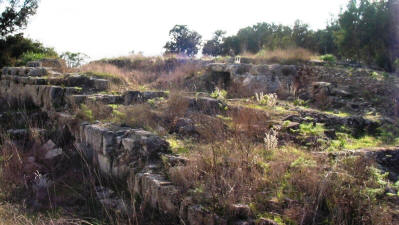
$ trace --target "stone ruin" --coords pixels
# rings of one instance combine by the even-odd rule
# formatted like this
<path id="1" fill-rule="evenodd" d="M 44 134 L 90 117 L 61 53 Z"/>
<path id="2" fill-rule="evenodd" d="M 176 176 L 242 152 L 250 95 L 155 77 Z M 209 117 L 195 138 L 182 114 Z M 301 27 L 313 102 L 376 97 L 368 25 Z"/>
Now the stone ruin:
<path id="1" fill-rule="evenodd" d="M 120 95 L 103 94 L 111 87 L 108 80 L 77 74 L 62 74 L 62 65 L 50 64 L 57 68 L 45 67 L 43 62 L 31 62 L 25 67 L 6 67 L 1 70 L 0 85 L 0 95 L 9 101 L 24 102 L 29 102 L 43 111 L 48 115 L 50 121 L 62 130 L 67 130 L 73 140 L 75 149 L 82 153 L 92 167 L 97 168 L 106 177 L 124 182 L 132 192 L 139 196 L 144 203 L 177 223 L 184 221 L 185 224 L 197 225 L 202 224 L 228 224 L 227 219 L 221 218 L 201 205 L 197 205 L 186 196 L 182 196 L 176 187 L 167 178 L 163 171 L 163 160 L 167 160 L 169 164 L 177 166 L 185 163 L 186 159 L 172 154 L 168 143 L 162 138 L 142 129 L 134 129 L 101 122 L 74 124 L 74 116 L 68 112 L 71 107 L 90 102 L 100 102 L 106 104 L 120 104 L 129 105 L 144 102 L 150 99 L 160 97 L 168 98 L 167 92 L 151 92 L 127 91 Z M 221 102 L 212 98 L 200 97 L 198 98 L 188 98 L 190 107 L 194 110 L 205 110 L 204 113 L 211 114 L 217 113 L 220 109 Z M 107 198 L 108 189 L 100 188 L 98 195 L 99 200 L 107 207 L 128 213 L 129 206 L 121 200 Z M 19 138 L 27 134 L 25 130 L 9 130 L 9 134 Z M 56 157 L 62 153 L 62 149 L 54 148 L 49 149 L 48 157 Z M 56 146 L 50 141 L 46 145 Z"/>
<path id="2" fill-rule="evenodd" d="M 2 69 L 0 80 L 0 96 L 11 101 L 30 101 L 37 107 L 41 108 L 57 126 L 66 128 L 74 141 L 73 146 L 83 154 L 91 166 L 99 169 L 104 176 L 125 182 L 129 189 L 138 196 L 149 206 L 176 221 L 191 225 L 242 224 L 254 224 L 254 220 L 249 215 L 247 206 L 236 205 L 232 207 L 232 215 L 238 215 L 232 218 L 221 218 L 201 205 L 196 204 L 189 196 L 182 196 L 177 187 L 170 182 L 164 172 L 163 163 L 165 159 L 171 166 L 178 166 L 186 163 L 187 159 L 172 154 L 169 145 L 163 138 L 142 129 L 134 129 L 127 127 L 122 127 L 107 123 L 96 122 L 92 123 L 85 122 L 74 126 L 73 117 L 68 111 L 71 107 L 90 102 L 100 102 L 106 104 L 117 104 L 130 105 L 144 102 L 150 99 L 161 97 L 167 98 L 168 94 L 164 92 L 143 92 L 131 90 L 119 95 L 104 94 L 111 86 L 108 80 L 77 74 L 62 74 L 63 65 L 52 62 L 42 61 L 28 63 L 26 67 L 6 67 Z M 214 63 L 207 66 L 208 74 L 205 78 L 206 86 L 213 88 L 218 85 L 229 87 L 237 84 L 251 95 L 258 92 L 273 93 L 284 91 L 294 92 L 295 81 L 298 77 L 297 67 L 290 65 L 261 65 L 239 64 L 222 64 Z M 205 97 L 191 98 L 187 97 L 189 102 L 189 108 L 206 114 L 213 115 L 219 113 L 224 102 Z M 370 121 L 353 118 L 343 119 L 333 116 L 323 117 L 319 119 L 344 124 L 365 124 L 373 130 L 376 125 Z M 130 206 L 125 203 L 107 198 L 106 190 L 98 190 L 101 203 L 112 208 L 119 208 L 127 213 Z M 334 94 L 345 96 L 350 94 L 336 89 L 331 89 L 330 84 L 321 82 L 312 84 L 314 94 Z M 375 154 L 377 159 L 381 161 L 387 160 L 380 154 Z M 275 224 L 271 221 L 261 221 L 256 224 Z M 289 119 L 300 123 L 301 117 Z M 60 153 L 56 148 L 54 155 Z"/>

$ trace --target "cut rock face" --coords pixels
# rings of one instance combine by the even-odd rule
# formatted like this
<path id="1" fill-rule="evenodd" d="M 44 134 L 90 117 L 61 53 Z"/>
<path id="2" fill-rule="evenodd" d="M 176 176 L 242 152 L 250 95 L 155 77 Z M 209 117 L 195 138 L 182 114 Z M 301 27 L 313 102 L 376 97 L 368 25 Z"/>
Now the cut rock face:
<path id="1" fill-rule="evenodd" d="M 290 65 L 280 65 L 276 64 L 272 65 L 263 65 L 241 64 L 225 64 L 216 63 L 212 64 L 209 64 L 207 69 L 208 73 L 207 80 L 209 84 L 207 86 L 214 86 L 223 85 L 227 90 L 230 86 L 239 90 L 241 96 L 252 96 L 256 93 L 275 93 L 281 91 L 291 92 L 294 84 L 293 83 L 295 79 L 298 75 L 296 66 Z M 229 74 L 229 78 L 225 78 L 225 74 Z"/>
<path id="2" fill-rule="evenodd" d="M 102 172 L 107 175 L 118 178 L 126 177 L 128 174 L 130 169 L 135 168 L 141 164 L 143 165 L 147 163 L 156 162 L 160 160 L 160 155 L 166 153 L 170 152 L 168 143 L 159 137 L 147 131 L 136 129 L 117 127 L 107 124 L 96 124 L 90 125 L 82 124 L 81 127 L 80 142 L 85 148 L 89 150 L 87 155 L 92 157 L 92 160 L 94 164 L 98 165 Z"/>

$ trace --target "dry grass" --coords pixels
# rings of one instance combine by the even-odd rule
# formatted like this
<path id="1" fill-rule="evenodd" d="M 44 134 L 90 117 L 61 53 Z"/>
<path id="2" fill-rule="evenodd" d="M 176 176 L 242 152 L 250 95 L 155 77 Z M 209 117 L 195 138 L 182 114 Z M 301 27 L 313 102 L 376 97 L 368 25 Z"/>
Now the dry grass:
<path id="1" fill-rule="evenodd" d="M 260 110 L 244 107 L 243 108 L 239 108 L 235 110 L 230 111 L 229 114 L 232 119 L 232 129 L 237 133 L 242 133 L 253 140 L 263 140 L 264 134 L 268 129 L 268 123 L 270 120 L 270 116 L 265 112 Z"/>
<path id="2" fill-rule="evenodd" d="M 34 216 L 26 212 L 26 210 L 16 205 L 4 202 L 6 203 L 0 203 L 0 225 L 80 225 L 84 224 L 88 225 L 93 224 L 82 219 L 75 219 L 71 217 L 64 216 L 64 218 L 54 218 L 50 215 L 40 214 Z"/>
<path id="3" fill-rule="evenodd" d="M 160 115 L 152 109 L 150 105 L 146 104 L 137 104 L 132 106 L 124 107 L 119 107 L 117 111 L 118 117 L 119 117 L 116 121 L 121 124 L 126 125 L 133 128 L 141 128 L 147 130 L 154 131 L 158 131 L 163 129 L 164 123 Z"/>
<path id="4" fill-rule="evenodd" d="M 172 71 L 168 73 L 162 73 L 154 82 L 151 86 L 159 89 L 168 90 L 194 90 L 197 88 L 194 83 L 190 83 L 190 79 L 203 73 L 203 69 L 200 65 L 193 63 L 188 63 L 179 65 Z"/>
<path id="5" fill-rule="evenodd" d="M 111 90 L 116 90 L 120 91 L 129 87 L 137 87 L 138 83 L 135 77 L 134 73 L 126 71 L 117 67 L 117 66 L 106 63 L 99 63 L 95 62 L 91 63 L 81 66 L 78 71 L 86 74 L 104 79 L 107 79 L 111 81 Z"/>
<path id="6" fill-rule="evenodd" d="M 227 141 L 199 147 L 186 157 L 190 159 L 188 165 L 169 169 L 170 176 L 173 182 L 179 185 L 191 194 L 197 202 L 207 205 L 213 210 L 220 212 L 225 215 L 231 215 L 230 206 L 237 203 L 250 205 L 252 214 L 258 217 L 266 217 L 296 224 L 319 224 L 328 220 L 328 224 L 395 224 L 392 213 L 386 203 L 387 199 L 382 195 L 374 195 L 373 190 L 383 190 L 380 184 L 380 180 L 375 178 L 372 168 L 372 163 L 362 158 L 347 158 L 341 159 L 331 164 L 325 159 L 318 159 L 308 153 L 289 147 L 272 150 L 265 150 L 263 146 L 249 142 L 244 138 L 236 137 Z M 331 169 L 325 169 L 328 164 Z"/>
<path id="7" fill-rule="evenodd" d="M 199 74 L 203 68 L 195 62 L 191 61 L 186 58 L 182 58 L 175 55 L 171 55 L 152 57 L 148 57 L 138 54 L 134 54 L 128 56 L 111 59 L 107 59 L 92 63 L 90 63 L 95 65 L 98 64 L 113 65 L 120 70 L 127 74 L 129 78 L 133 79 L 135 83 L 141 86 L 147 85 L 151 88 L 164 89 L 188 89 L 192 90 L 196 88 L 194 83 L 189 83 L 189 79 Z M 102 72 L 103 68 L 98 71 Z"/>
<path id="8" fill-rule="evenodd" d="M 249 54 L 244 54 L 245 57 L 253 58 L 254 59 L 256 63 L 269 63 L 292 64 L 297 64 L 302 62 L 306 62 L 316 57 L 315 53 L 309 51 L 309 50 L 302 48 L 290 48 L 286 49 L 278 49 L 270 50 L 264 49 L 260 51 L 255 55 Z"/>
<path id="9" fill-rule="evenodd" d="M 183 97 L 183 93 L 181 92 L 171 92 L 169 96 L 167 108 L 165 111 L 167 118 L 172 121 L 176 119 L 176 118 L 183 117 L 186 113 L 188 109 L 189 105 L 189 100 Z"/>

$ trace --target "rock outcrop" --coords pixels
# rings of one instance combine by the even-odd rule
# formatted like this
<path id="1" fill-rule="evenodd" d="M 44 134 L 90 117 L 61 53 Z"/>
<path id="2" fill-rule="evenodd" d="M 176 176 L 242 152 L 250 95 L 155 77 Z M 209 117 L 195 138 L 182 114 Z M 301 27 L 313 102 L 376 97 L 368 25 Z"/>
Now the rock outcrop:
<path id="1" fill-rule="evenodd" d="M 74 116 L 69 114 L 69 107 L 91 102 L 107 104 L 123 104 L 127 105 L 142 103 L 153 98 L 166 98 L 167 94 L 163 92 L 150 92 L 128 91 L 120 95 L 98 93 L 109 89 L 109 81 L 78 74 L 60 74 L 47 67 L 43 67 L 44 62 L 31 62 L 28 67 L 15 68 L 9 67 L 3 69 L 0 79 L 0 95 L 4 98 L 26 104 L 28 102 L 34 106 L 39 108 L 48 115 L 47 120 L 66 133 L 69 141 L 73 141 L 74 148 L 84 156 L 92 167 L 98 169 L 104 177 L 124 182 L 129 189 L 128 191 L 140 197 L 142 206 L 151 208 L 166 216 L 177 224 L 181 223 L 194 225 L 207 224 L 228 224 L 226 219 L 224 219 L 195 202 L 188 196 L 184 196 L 175 185 L 168 180 L 165 171 L 164 162 L 173 167 L 185 164 L 188 160 L 172 154 L 169 145 L 163 138 L 142 129 L 134 129 L 101 122 L 76 124 Z M 201 97 L 199 98 L 188 98 L 189 108 L 193 111 L 202 111 L 207 114 L 213 115 L 224 111 L 226 106 L 223 102 L 211 98 Z M 98 187 L 96 191 L 97 199 L 106 207 L 124 214 L 128 214 L 131 206 L 122 199 L 113 197 L 112 192 L 103 187 Z M 56 146 L 53 142 L 49 141 L 41 147 L 46 150 L 43 158 L 51 163 L 64 155 L 63 149 Z M 195 127 L 192 122 L 183 119 L 176 124 L 177 132 L 189 134 L 196 133 Z M 36 196 L 36 202 L 38 206 L 46 204 L 45 186 L 37 186 L 35 190 Z M 16 139 L 26 138 L 29 134 L 29 129 L 10 129 L 8 133 Z M 6 119 L 6 115 L 1 115 L 0 118 Z"/>
<path id="2" fill-rule="evenodd" d="M 208 80 L 208 86 L 216 86 L 221 84 L 227 88 L 232 87 L 240 89 L 240 93 L 248 96 L 252 96 L 256 93 L 275 93 L 283 90 L 290 92 L 293 88 L 295 79 L 298 75 L 296 67 L 292 65 L 281 65 L 277 64 L 271 65 L 236 64 L 227 64 L 215 63 L 213 64 L 209 64 L 207 68 L 208 74 L 206 79 Z"/>

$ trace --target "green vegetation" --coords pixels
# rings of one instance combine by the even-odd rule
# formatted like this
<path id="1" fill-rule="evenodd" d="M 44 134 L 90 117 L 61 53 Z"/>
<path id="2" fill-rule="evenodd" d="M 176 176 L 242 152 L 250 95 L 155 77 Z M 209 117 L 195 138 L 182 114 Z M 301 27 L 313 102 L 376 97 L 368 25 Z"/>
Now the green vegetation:
<path id="1" fill-rule="evenodd" d="M 255 98 L 258 104 L 263 105 L 265 105 L 271 107 L 275 106 L 277 102 L 277 95 L 273 93 L 274 94 L 265 94 L 262 92 L 260 93 L 255 93 Z"/>
<path id="2" fill-rule="evenodd" d="M 89 121 L 93 121 L 94 119 L 93 112 L 87 105 L 83 104 L 80 105 L 80 110 L 78 111 L 77 116 L 78 117 L 84 120 Z"/>
<path id="3" fill-rule="evenodd" d="M 358 137 L 354 137 L 351 133 L 349 129 L 345 127 L 341 127 L 339 132 L 336 133 L 337 137 L 337 140 L 331 140 L 330 145 L 328 148 L 329 151 L 344 150 L 344 149 L 349 150 L 353 150 L 365 148 L 369 148 L 385 146 L 394 145 L 399 145 L 399 140 L 398 135 L 399 131 L 397 127 L 393 125 L 385 125 L 379 128 L 377 134 L 373 136 L 368 134 Z"/>
<path id="4" fill-rule="evenodd" d="M 294 131 L 304 136 L 320 136 L 324 135 L 325 128 L 323 124 L 318 124 L 320 123 L 315 124 L 311 123 L 302 123 L 301 125 L 300 123 L 299 130 Z"/>
<path id="5" fill-rule="evenodd" d="M 299 98 L 296 98 L 293 102 L 294 105 L 296 106 L 300 106 L 307 107 L 308 105 L 308 101 L 303 100 Z"/>
<path id="6" fill-rule="evenodd" d="M 0 1 L 1 6 L 0 10 L 2 10 L 0 13 L 0 38 L 3 38 L 18 31 L 22 29 L 27 25 L 29 17 L 35 14 L 38 7 L 39 0 L 25 0 L 21 1 L 11 0 L 6 0 L 4 1 Z"/>
<path id="7" fill-rule="evenodd" d="M 334 55 L 330 54 L 327 54 L 320 56 L 320 59 L 325 62 L 331 63 L 335 63 L 337 59 L 336 58 Z"/>
<path id="8" fill-rule="evenodd" d="M 224 89 L 219 89 L 217 86 L 214 91 L 210 94 L 211 97 L 219 100 L 225 100 L 227 96 L 227 91 L 223 90 Z"/>
<path id="9" fill-rule="evenodd" d="M 315 31 L 310 29 L 309 25 L 305 24 L 298 20 L 293 26 L 288 26 L 265 22 L 243 28 L 238 31 L 237 34 L 227 37 L 223 37 L 224 33 L 220 31 L 216 31 L 214 37 L 205 43 L 204 54 L 215 56 L 222 55 L 244 55 L 248 53 L 268 56 L 261 51 L 273 52 L 273 50 L 302 48 L 312 52 L 316 52 L 323 55 L 320 59 L 331 63 L 335 62 L 337 57 L 341 59 L 350 59 L 353 61 L 366 63 L 370 65 L 376 65 L 388 71 L 393 71 L 395 58 L 393 58 L 396 53 L 391 51 L 393 42 L 390 40 L 391 36 L 389 35 L 394 28 L 394 23 L 391 23 L 392 14 L 396 10 L 389 10 L 393 7 L 394 1 L 390 1 L 350 0 L 347 6 L 336 20 L 332 20 L 327 24 L 326 28 Z M 309 57 L 299 56 L 297 53 L 290 56 L 297 58 L 293 62 L 303 59 L 309 60 Z"/>
<path id="10" fill-rule="evenodd" d="M 190 143 L 187 141 L 181 140 L 174 136 L 168 136 L 168 138 L 166 140 L 170 145 L 172 152 L 178 154 L 184 155 L 189 153 L 190 151 Z"/>
<path id="11" fill-rule="evenodd" d="M 8 36 L 4 39 L 0 39 L 0 67 L 7 66 L 24 65 L 27 61 L 32 60 L 40 59 L 49 57 L 54 58 L 58 56 L 54 49 L 50 48 L 44 47 L 41 43 L 30 40 L 31 39 L 24 38 L 22 34 L 18 34 L 13 36 Z"/>
<path id="12" fill-rule="evenodd" d="M 34 61 L 42 59 L 52 58 L 56 58 L 59 56 L 54 52 L 49 51 L 45 52 L 39 52 L 37 53 L 29 51 L 30 52 L 25 52 L 20 58 L 18 62 L 19 65 L 25 65 L 30 61 Z"/>
<path id="13" fill-rule="evenodd" d="M 214 32 L 214 35 L 212 39 L 205 42 L 204 46 L 202 50 L 202 54 L 212 56 L 218 56 L 222 54 L 222 45 L 224 36 L 226 33 L 227 32 L 220 30 L 218 30 Z"/>
<path id="14" fill-rule="evenodd" d="M 89 58 L 89 56 L 83 53 L 79 52 L 70 52 L 68 51 L 61 54 L 60 57 L 66 61 L 67 65 L 69 68 L 73 68 L 81 66 L 85 60 Z"/>
<path id="15" fill-rule="evenodd" d="M 201 41 L 202 36 L 195 31 L 189 30 L 187 26 L 185 25 L 176 25 L 169 31 L 169 35 L 171 39 L 171 40 L 166 43 L 164 47 L 166 50 L 165 54 L 183 54 L 189 56 L 193 56 L 197 54 L 200 47 Z"/>

